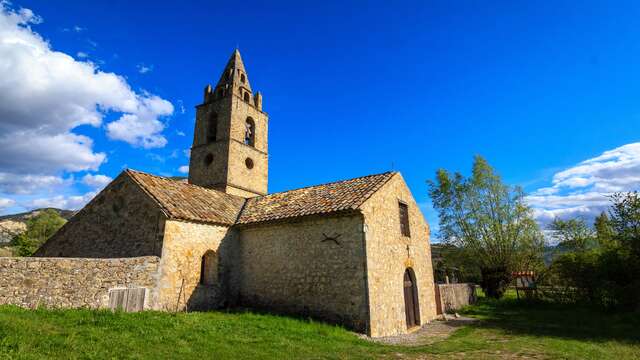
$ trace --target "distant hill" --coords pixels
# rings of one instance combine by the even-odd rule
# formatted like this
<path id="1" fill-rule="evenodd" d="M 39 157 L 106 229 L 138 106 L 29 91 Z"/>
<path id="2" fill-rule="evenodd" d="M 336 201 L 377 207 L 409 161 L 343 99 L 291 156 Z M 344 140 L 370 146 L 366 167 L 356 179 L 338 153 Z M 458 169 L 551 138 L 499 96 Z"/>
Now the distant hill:
<path id="1" fill-rule="evenodd" d="M 59 209 L 55 208 L 39 208 L 41 209 L 36 209 L 26 212 L 6 215 L 0 216 L 0 221 L 6 220 L 21 221 L 25 221 L 30 218 L 37 215 L 42 211 L 48 210 L 52 210 L 56 211 L 59 215 L 67 220 L 69 220 L 77 211 Z"/>
<path id="2" fill-rule="evenodd" d="M 0 246 L 9 243 L 14 236 L 26 230 L 26 221 L 30 218 L 37 215 L 42 211 L 50 209 L 55 211 L 62 217 L 68 220 L 77 212 L 75 211 L 65 210 L 53 208 L 43 208 L 21 213 L 0 216 Z"/>

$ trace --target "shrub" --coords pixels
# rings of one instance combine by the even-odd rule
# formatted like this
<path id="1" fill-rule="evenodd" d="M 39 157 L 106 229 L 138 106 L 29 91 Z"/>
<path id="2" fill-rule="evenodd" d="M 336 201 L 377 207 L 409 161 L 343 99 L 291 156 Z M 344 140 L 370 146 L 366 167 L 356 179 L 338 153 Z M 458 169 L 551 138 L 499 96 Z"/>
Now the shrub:
<path id="1" fill-rule="evenodd" d="M 609 248 L 582 252 L 567 253 L 560 256 L 551 264 L 549 277 L 556 285 L 563 288 L 561 292 L 548 293 L 554 300 L 587 303 L 609 309 L 632 310 L 637 308 L 640 297 L 640 280 L 637 276 L 640 272 L 639 259 L 623 248 Z"/>

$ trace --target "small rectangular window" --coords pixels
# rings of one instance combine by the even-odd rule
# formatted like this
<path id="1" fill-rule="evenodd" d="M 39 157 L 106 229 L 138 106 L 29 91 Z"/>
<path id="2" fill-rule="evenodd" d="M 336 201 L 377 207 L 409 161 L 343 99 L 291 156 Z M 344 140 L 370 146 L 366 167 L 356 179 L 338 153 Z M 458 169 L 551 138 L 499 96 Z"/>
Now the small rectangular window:
<path id="1" fill-rule="evenodd" d="M 409 218 L 408 205 L 404 203 L 400 202 L 399 203 L 400 227 L 402 236 L 410 237 L 410 231 Z"/>

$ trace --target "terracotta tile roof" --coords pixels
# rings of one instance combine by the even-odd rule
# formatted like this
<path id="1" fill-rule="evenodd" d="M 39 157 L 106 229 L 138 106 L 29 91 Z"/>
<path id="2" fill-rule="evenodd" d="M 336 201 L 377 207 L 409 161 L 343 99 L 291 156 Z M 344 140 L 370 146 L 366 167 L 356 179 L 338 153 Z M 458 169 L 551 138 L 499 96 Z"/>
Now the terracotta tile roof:
<path id="1" fill-rule="evenodd" d="M 387 172 L 381 174 L 365 176 L 353 179 L 319 185 L 278 193 L 248 199 L 236 224 L 248 224 L 319 214 L 356 209 L 391 178 L 396 172 Z"/>
<path id="2" fill-rule="evenodd" d="M 205 222 L 226 225 L 259 223 L 311 215 L 358 209 L 364 202 L 393 176 L 396 172 L 389 172 L 330 183 L 246 199 L 219 191 L 189 184 L 185 181 L 156 176 L 130 169 L 126 171 L 152 198 L 163 210 L 169 218 Z"/>
<path id="3" fill-rule="evenodd" d="M 125 170 L 160 206 L 169 218 L 213 223 L 233 226 L 245 202 L 245 199 L 215 190 L 189 184 L 185 181 L 175 180 L 148 174 L 129 169 Z"/>

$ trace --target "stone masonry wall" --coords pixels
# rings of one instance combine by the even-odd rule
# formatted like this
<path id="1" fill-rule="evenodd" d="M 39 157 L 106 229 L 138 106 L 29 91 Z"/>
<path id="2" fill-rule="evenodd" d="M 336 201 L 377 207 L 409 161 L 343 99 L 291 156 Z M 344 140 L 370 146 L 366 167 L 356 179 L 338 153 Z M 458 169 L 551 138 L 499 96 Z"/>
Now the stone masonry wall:
<path id="1" fill-rule="evenodd" d="M 35 256 L 52 257 L 114 258 L 144 256 L 159 256 L 161 249 L 161 240 L 158 235 L 162 233 L 165 217 L 155 204 L 126 173 L 122 173 L 79 212 L 75 215 L 36 252 Z"/>
<path id="2" fill-rule="evenodd" d="M 159 257 L 150 256 L 145 257 L 110 259 L 64 258 L 36 258 L 0 257 L 0 304 L 11 304 L 27 307 L 43 306 L 52 307 L 76 308 L 80 307 L 97 308 L 107 307 L 109 298 L 108 291 L 113 288 L 144 287 L 148 289 L 146 307 L 152 307 L 155 295 L 154 290 L 156 286 L 159 261 Z"/>
<path id="3" fill-rule="evenodd" d="M 161 263 L 159 293 L 156 309 L 176 311 L 174 310 L 194 309 L 198 310 L 215 308 L 224 305 L 226 284 L 220 281 L 216 284 L 208 285 L 200 285 L 202 258 L 207 251 L 214 251 L 220 262 L 218 280 L 223 278 L 222 267 L 224 256 L 224 247 L 235 237 L 235 232 L 226 227 L 189 222 L 169 220 L 165 223 L 165 227 Z"/>
<path id="4" fill-rule="evenodd" d="M 307 218 L 294 222 L 257 225 L 240 229 L 237 253 L 232 260 L 231 277 L 232 291 L 240 305 L 271 310 L 277 312 L 315 317 L 331 322 L 343 324 L 358 331 L 366 331 L 368 319 L 365 279 L 365 266 L 362 217 L 359 213 L 337 217 Z M 337 242 L 326 239 L 324 235 L 336 238 Z"/>
<path id="5" fill-rule="evenodd" d="M 407 268 L 412 268 L 416 277 L 419 302 L 420 323 L 424 324 L 436 317 L 435 291 L 429 240 L 429 228 L 409 189 L 400 174 L 396 174 L 362 206 L 367 228 L 366 237 L 366 246 L 371 325 L 370 335 L 375 337 L 402 334 L 407 332 L 403 282 L 403 277 Z M 408 204 L 411 237 L 406 237 L 401 234 L 398 201 Z"/>
<path id="6" fill-rule="evenodd" d="M 467 305 L 475 303 L 476 299 L 476 287 L 474 284 L 462 283 L 457 284 L 438 284 L 442 312 L 450 312 L 459 309 Z"/>

